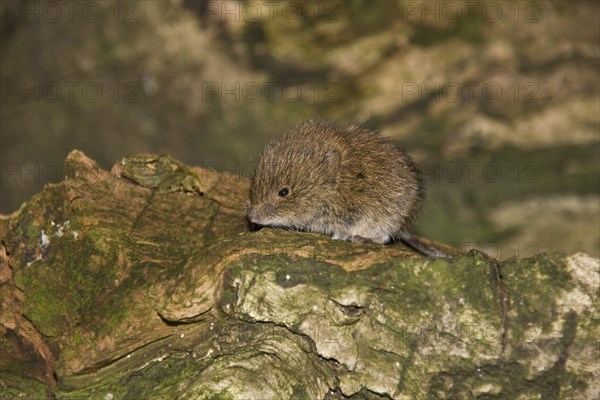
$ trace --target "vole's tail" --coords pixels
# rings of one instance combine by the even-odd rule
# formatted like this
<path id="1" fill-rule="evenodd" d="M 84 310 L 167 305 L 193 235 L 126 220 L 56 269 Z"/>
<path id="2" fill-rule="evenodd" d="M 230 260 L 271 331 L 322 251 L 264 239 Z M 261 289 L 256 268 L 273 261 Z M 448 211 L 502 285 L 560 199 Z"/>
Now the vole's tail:
<path id="1" fill-rule="evenodd" d="M 411 232 L 404 230 L 402 230 L 395 235 L 395 237 L 403 242 L 410 247 L 419 252 L 425 255 L 433 257 L 440 258 L 451 259 L 452 255 L 449 254 L 442 250 L 432 246 L 424 242 L 415 236 Z"/>

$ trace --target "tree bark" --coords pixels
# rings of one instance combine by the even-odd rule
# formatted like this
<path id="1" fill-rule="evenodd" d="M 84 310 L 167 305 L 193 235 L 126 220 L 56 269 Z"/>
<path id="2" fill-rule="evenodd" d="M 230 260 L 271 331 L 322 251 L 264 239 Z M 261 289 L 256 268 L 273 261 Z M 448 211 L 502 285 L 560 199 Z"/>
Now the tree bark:
<path id="1" fill-rule="evenodd" d="M 598 260 L 582 255 L 544 254 L 527 259 L 496 262 L 475 251 L 449 261 L 423 257 L 401 246 L 360 245 L 332 240 L 322 235 L 267 229 L 249 232 L 244 216 L 248 186 L 246 178 L 199 168 L 186 167 L 165 156 L 137 156 L 124 159 L 107 173 L 79 151 L 70 152 L 63 182 L 48 185 L 17 212 L 0 218 L 0 338 L 0 398 L 121 399 L 338 399 L 431 399 L 471 398 L 518 399 L 596 399 L 599 390 L 598 297 L 600 284 Z"/>

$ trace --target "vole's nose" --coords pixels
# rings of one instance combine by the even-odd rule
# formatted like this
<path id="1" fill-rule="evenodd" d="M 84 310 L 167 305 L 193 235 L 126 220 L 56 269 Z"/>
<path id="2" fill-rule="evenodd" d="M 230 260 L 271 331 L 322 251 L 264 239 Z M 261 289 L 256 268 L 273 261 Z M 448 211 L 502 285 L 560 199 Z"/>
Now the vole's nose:
<path id="1" fill-rule="evenodd" d="M 273 205 L 269 204 L 267 204 L 266 206 L 265 204 L 263 215 L 268 218 L 268 217 L 272 216 L 275 212 L 275 209 Z"/>
<path id="2" fill-rule="evenodd" d="M 248 210 L 248 218 L 252 223 L 262 225 L 266 225 L 268 218 L 274 214 L 275 209 L 272 205 L 268 204 L 261 207 L 250 207 Z"/>

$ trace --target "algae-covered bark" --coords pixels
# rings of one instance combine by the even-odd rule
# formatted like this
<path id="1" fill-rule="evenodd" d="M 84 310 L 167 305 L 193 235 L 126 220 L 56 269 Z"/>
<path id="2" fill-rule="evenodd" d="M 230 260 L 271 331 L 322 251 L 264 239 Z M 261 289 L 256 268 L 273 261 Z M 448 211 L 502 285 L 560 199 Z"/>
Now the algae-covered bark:
<path id="1" fill-rule="evenodd" d="M 244 220 L 247 180 L 235 176 L 184 166 L 166 156 L 136 156 L 119 161 L 109 174 L 81 153 L 74 150 L 67 159 L 67 179 L 47 187 L 14 214 L 0 219 L 1 241 L 0 398 L 10 398 L 225 399 L 446 398 L 592 398 L 598 394 L 598 295 L 600 284 L 598 261 L 581 254 L 568 257 L 557 254 L 497 263 L 474 252 L 450 261 L 420 257 L 401 246 L 360 245 L 336 241 L 321 235 L 265 229 L 249 233 Z"/>

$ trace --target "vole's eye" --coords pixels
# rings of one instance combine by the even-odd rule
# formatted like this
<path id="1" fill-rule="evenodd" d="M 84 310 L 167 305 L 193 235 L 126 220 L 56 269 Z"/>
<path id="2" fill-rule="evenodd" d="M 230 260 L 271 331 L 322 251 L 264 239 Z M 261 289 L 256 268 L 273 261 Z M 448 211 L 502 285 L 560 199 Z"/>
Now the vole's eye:
<path id="1" fill-rule="evenodd" d="M 278 193 L 278 194 L 280 197 L 284 197 L 288 195 L 289 191 L 287 187 L 286 189 L 285 187 L 281 189 Z"/>

